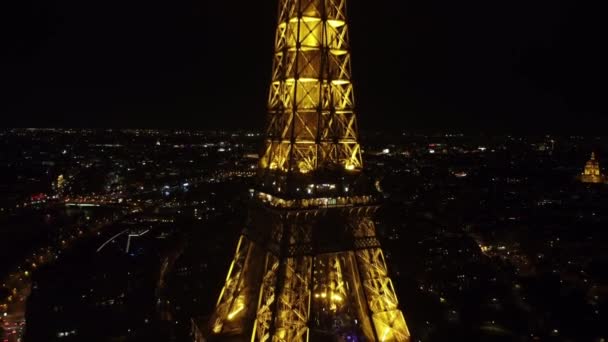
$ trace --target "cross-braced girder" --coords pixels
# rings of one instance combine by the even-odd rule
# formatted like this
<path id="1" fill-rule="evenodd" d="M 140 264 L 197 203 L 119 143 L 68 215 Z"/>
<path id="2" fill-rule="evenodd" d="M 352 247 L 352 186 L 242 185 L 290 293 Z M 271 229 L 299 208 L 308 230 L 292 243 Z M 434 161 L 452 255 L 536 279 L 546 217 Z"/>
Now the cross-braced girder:
<path id="1" fill-rule="evenodd" d="M 346 13 L 346 0 L 281 0 L 279 6 L 279 23 L 276 31 L 273 69 L 268 104 L 268 122 L 265 145 L 260 164 L 261 170 L 306 173 L 325 167 L 339 167 L 348 171 L 359 171 L 362 166 L 361 151 L 359 146 L 356 119 L 354 112 L 355 103 L 351 75 L 351 62 Z"/>

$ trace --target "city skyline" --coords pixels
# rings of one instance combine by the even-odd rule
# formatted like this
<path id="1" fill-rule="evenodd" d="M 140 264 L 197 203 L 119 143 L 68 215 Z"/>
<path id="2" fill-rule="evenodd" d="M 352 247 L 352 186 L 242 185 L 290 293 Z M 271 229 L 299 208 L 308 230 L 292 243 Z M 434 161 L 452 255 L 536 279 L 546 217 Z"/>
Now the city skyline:
<path id="1" fill-rule="evenodd" d="M 6 71 L 3 81 L 9 89 L 0 109 L 8 118 L 1 124 L 6 127 L 139 127 L 262 128 L 273 44 L 267 42 L 254 46 L 253 41 L 272 34 L 276 14 L 273 2 L 254 3 L 244 2 L 231 12 L 231 4 L 219 1 L 183 2 L 168 6 L 156 2 L 121 4 L 111 1 L 102 6 L 72 2 L 37 2 L 20 4 L 15 19 L 21 29 L 10 37 L 3 67 Z M 446 1 L 394 3 L 383 1 L 374 6 L 357 3 L 350 4 L 354 75 L 358 111 L 362 126 L 371 129 L 446 129 L 523 132 L 602 132 L 598 126 L 606 123 L 606 106 L 602 101 L 605 54 L 596 42 L 601 36 L 600 11 L 567 2 L 511 2 L 507 5 L 476 2 L 454 4 Z"/>
<path id="2" fill-rule="evenodd" d="M 0 200 L 0 250 L 6 252 L 0 262 L 0 336 L 14 342 L 25 336 L 25 341 L 158 340 L 192 341 L 192 319 L 206 318 L 213 311 L 235 251 L 234 245 L 248 220 L 245 214 L 253 194 L 261 135 L 244 131 L 205 132 L 156 130 L 0 129 L 3 196 Z M 383 199 L 376 223 L 390 273 L 413 340 L 436 342 L 456 340 L 511 341 L 515 338 L 554 341 L 597 341 L 605 338 L 606 274 L 607 184 L 585 183 L 581 176 L 587 169 L 596 174 L 596 163 L 586 164 L 595 149 L 601 174 L 605 174 L 606 138 L 560 137 L 394 134 L 386 133 L 370 136 L 364 145 L 364 171 L 379 182 Z M 90 324 L 102 320 L 109 324 Z"/>
<path id="3" fill-rule="evenodd" d="M 0 286 L 0 342 L 166 341 L 183 342 L 292 342 L 605 341 L 608 306 L 608 149 L 605 60 L 602 11 L 585 4 L 550 0 L 500 2 L 311 0 L 225 1 L 118 1 L 35 0 L 15 3 L 12 27 L 0 65 L 0 77 L 7 89 L 0 103 Z"/>

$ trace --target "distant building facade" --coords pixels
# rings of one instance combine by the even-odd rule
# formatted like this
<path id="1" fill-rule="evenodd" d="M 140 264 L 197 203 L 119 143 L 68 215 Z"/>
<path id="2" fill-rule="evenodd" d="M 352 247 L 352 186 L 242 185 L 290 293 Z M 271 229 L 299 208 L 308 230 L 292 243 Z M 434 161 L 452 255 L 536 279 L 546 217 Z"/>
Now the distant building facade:
<path id="1" fill-rule="evenodd" d="M 581 182 L 586 183 L 606 183 L 606 177 L 601 174 L 601 172 L 598 160 L 596 158 L 595 153 L 591 153 L 591 158 L 586 164 L 583 172 L 580 177 Z"/>

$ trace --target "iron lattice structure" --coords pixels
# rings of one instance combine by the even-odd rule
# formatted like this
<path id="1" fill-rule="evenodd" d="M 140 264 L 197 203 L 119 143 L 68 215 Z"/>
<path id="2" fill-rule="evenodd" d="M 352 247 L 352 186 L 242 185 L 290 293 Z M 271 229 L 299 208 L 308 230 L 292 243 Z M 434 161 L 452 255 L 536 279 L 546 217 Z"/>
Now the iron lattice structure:
<path id="1" fill-rule="evenodd" d="M 280 0 L 272 80 L 270 88 L 268 126 L 264 148 L 259 164 L 260 178 L 246 228 L 241 236 L 223 288 L 202 340 L 217 341 L 410 341 L 410 335 L 389 275 L 382 250 L 377 239 L 373 216 L 378 207 L 373 187 L 361 172 L 363 166 L 358 138 L 354 102 L 346 11 L 346 0 Z"/>
<path id="2" fill-rule="evenodd" d="M 357 138 L 357 128 L 354 106 L 353 86 L 351 82 L 351 56 L 349 50 L 348 26 L 346 20 L 346 0 L 280 0 L 279 11 L 279 23 L 276 32 L 273 71 L 268 104 L 269 108 L 268 125 L 264 153 L 259 166 L 263 169 L 307 173 L 320 167 L 335 164 L 349 170 L 361 169 L 362 165 L 361 153 Z"/>

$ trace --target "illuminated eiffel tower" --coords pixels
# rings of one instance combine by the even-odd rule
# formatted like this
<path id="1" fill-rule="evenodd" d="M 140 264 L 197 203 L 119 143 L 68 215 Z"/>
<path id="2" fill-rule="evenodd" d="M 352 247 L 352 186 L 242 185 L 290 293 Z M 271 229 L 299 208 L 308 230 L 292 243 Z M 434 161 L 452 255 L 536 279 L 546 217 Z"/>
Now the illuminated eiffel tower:
<path id="1" fill-rule="evenodd" d="M 269 112 L 264 150 L 259 163 L 259 179 L 247 225 L 240 239 L 224 285 L 206 330 L 204 341 L 410 341 L 410 335 L 398 302 L 376 234 L 372 217 L 378 207 L 376 200 L 378 191 L 372 181 L 362 173 L 362 160 L 355 114 L 346 8 L 346 0 L 279 0 L 279 19 L 275 40 L 274 64 L 268 104 Z"/>

